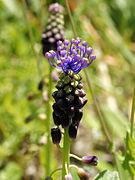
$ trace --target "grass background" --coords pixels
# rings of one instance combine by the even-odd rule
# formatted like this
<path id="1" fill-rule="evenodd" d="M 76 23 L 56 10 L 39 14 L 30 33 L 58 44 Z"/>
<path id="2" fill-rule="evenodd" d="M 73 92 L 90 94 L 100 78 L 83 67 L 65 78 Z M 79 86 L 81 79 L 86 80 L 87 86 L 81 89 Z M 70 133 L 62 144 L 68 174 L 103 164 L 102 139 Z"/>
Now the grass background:
<path id="1" fill-rule="evenodd" d="M 46 134 L 45 130 L 46 116 L 46 102 L 43 101 L 43 94 L 38 91 L 37 87 L 40 80 L 40 75 L 44 75 L 46 84 L 45 91 L 47 91 L 47 76 L 49 72 L 47 60 L 41 55 L 41 34 L 44 29 L 49 15 L 47 10 L 49 4 L 56 1 L 48 1 L 28 0 L 27 15 L 34 39 L 34 48 L 39 57 L 42 71 L 39 75 L 37 65 L 37 58 L 33 53 L 29 36 L 28 29 L 23 9 L 23 5 L 21 0 L 1 0 L 0 3 L 0 105 L 1 103 L 0 112 L 0 180 L 10 180 L 31 179 L 36 180 L 44 178 L 45 150 L 45 144 L 41 145 L 41 137 L 45 143 Z M 131 109 L 131 104 L 133 93 L 133 87 L 135 83 L 135 8 L 135 4 L 133 0 L 120 1 L 116 0 L 70 0 L 69 2 L 71 9 L 78 36 L 87 41 L 90 46 L 94 49 L 93 53 L 98 57 L 88 69 L 89 77 L 91 79 L 92 85 L 98 101 L 101 107 L 106 124 L 109 131 L 112 135 L 115 141 L 116 147 L 116 151 L 119 152 L 119 158 L 122 162 L 125 149 L 125 143 L 126 133 L 130 126 L 129 122 Z M 95 112 L 93 101 L 87 85 L 83 71 L 81 73 L 85 85 L 85 89 L 87 93 L 88 103 L 84 109 L 84 114 L 77 138 L 72 144 L 71 151 L 80 156 L 96 154 L 99 158 L 99 164 L 97 169 L 86 167 L 93 177 L 99 171 L 107 169 L 114 170 L 115 166 L 104 135 L 101 129 L 98 117 Z M 61 164 L 61 155 L 55 146 L 53 146 L 52 161 L 52 169 Z M 65 13 L 65 34 L 68 40 L 74 37 L 71 26 L 66 10 Z M 27 101 L 27 95 L 32 93 L 37 94 L 37 98 L 32 101 Z M 25 122 L 26 117 L 33 115 L 33 120 L 29 123 Z M 61 3 L 66 9 L 65 1 L 57 1 Z M 53 83 L 54 87 L 55 90 L 55 83 Z"/>

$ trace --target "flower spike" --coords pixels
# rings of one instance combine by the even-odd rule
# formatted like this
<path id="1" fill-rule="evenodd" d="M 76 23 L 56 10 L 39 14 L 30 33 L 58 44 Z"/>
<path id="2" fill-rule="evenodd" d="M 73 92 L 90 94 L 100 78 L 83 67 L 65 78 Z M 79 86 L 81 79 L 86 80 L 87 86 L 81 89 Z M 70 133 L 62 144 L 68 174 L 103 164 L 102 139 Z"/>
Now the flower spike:
<path id="1" fill-rule="evenodd" d="M 68 40 L 64 40 L 64 42 L 60 41 L 57 42 L 57 51 L 56 55 L 54 51 L 50 51 L 46 53 L 45 54 L 46 57 L 51 65 L 57 68 L 59 68 L 63 70 L 67 75 L 70 69 L 71 70 L 76 74 L 77 74 L 83 69 L 89 66 L 96 58 L 96 56 L 95 55 L 91 55 L 93 50 L 89 47 L 87 47 L 87 42 L 85 41 L 82 42 L 82 45 L 80 45 L 81 41 L 82 41 L 81 38 L 78 37 L 78 38 L 70 40 L 70 47 L 69 45 L 69 41 Z M 53 59 L 53 60 L 56 65 L 53 64 L 50 60 L 52 57 Z M 90 58 L 90 63 L 89 61 Z M 68 45 L 69 47 L 68 49 Z M 56 57 L 56 61 L 55 59 Z"/>

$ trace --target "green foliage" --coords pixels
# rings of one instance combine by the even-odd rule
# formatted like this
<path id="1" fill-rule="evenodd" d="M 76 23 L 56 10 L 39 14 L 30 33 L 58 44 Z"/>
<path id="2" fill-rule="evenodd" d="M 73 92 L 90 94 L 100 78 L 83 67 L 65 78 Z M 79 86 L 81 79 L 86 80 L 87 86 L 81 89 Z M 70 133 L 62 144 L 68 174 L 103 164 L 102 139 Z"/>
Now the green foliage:
<path id="1" fill-rule="evenodd" d="M 97 175 L 94 179 L 95 180 L 119 180 L 118 172 L 116 171 L 110 172 L 112 171 L 106 170 L 102 172 Z"/>

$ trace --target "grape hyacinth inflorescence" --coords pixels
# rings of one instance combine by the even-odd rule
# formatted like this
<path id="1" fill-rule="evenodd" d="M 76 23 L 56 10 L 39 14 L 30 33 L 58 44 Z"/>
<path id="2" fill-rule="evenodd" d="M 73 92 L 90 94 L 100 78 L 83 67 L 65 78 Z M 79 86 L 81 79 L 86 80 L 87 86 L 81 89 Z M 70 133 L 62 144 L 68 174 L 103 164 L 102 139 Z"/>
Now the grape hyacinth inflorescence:
<path id="1" fill-rule="evenodd" d="M 82 41 L 81 38 L 77 38 L 76 40 L 72 39 L 70 45 L 68 40 L 64 40 L 64 42 L 60 41 L 57 42 L 57 53 L 56 53 L 52 50 L 51 50 L 45 54 L 46 57 L 52 66 L 63 70 L 63 71 L 60 76 L 59 80 L 56 86 L 57 90 L 52 95 L 55 100 L 55 102 L 53 105 L 53 117 L 54 123 L 56 126 L 51 129 L 51 133 L 53 142 L 55 144 L 59 144 L 61 138 L 60 131 L 61 133 L 59 126 L 61 125 L 63 129 L 68 128 L 69 137 L 73 139 L 75 139 L 77 135 L 77 132 L 80 121 L 83 115 L 83 107 L 87 102 L 88 101 L 85 97 L 86 93 L 85 92 L 82 88 L 83 88 L 83 84 L 81 81 L 81 76 L 78 74 L 81 70 L 82 69 L 87 67 L 95 60 L 96 56 L 92 55 L 92 48 L 88 47 L 87 48 L 87 43 L 86 41 L 82 42 L 82 45 L 80 45 L 81 41 Z M 54 64 L 50 61 L 51 57 L 52 58 L 55 64 Z M 87 60 L 90 59 L 90 62 Z"/>
<path id="2" fill-rule="evenodd" d="M 49 6 L 49 8 L 50 16 L 48 20 L 46 28 L 42 35 L 42 40 L 43 54 L 51 49 L 52 49 L 56 50 L 57 46 L 57 41 L 61 40 L 62 42 L 64 39 L 64 17 L 63 15 L 64 7 L 57 3 L 54 3 Z"/>

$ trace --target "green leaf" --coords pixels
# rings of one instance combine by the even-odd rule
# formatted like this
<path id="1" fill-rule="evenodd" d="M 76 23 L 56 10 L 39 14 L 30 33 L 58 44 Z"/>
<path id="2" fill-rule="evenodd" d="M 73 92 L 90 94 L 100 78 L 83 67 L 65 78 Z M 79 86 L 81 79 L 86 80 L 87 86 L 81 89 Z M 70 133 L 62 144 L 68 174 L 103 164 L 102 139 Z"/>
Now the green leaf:
<path id="1" fill-rule="evenodd" d="M 106 124 L 110 132 L 115 135 L 115 136 L 119 138 L 123 141 L 125 137 L 126 132 L 129 127 L 128 121 L 126 117 L 125 117 L 123 113 L 121 113 L 118 109 L 117 111 L 113 111 L 107 107 L 106 106 L 102 106 L 102 110 Z M 112 128 L 115 127 L 114 129 Z"/>
<path id="2" fill-rule="evenodd" d="M 5 168 L 0 173 L 0 180 L 7 180 L 11 179 L 16 180 L 20 180 L 22 176 L 22 170 L 18 164 L 14 162 L 9 162 Z"/>
<path id="3" fill-rule="evenodd" d="M 77 169 L 73 168 L 71 170 L 71 175 L 72 173 L 73 180 L 80 180 L 79 176 L 77 175 L 76 170 Z"/>
<path id="4" fill-rule="evenodd" d="M 118 158 L 116 153 L 113 155 L 115 156 L 115 160 L 117 165 L 117 168 L 119 172 L 120 179 L 123 180 L 127 180 L 128 178 L 128 173 L 127 172 L 123 167 L 119 159 Z"/>
<path id="5" fill-rule="evenodd" d="M 112 171 L 106 170 L 102 172 L 97 175 L 94 179 L 95 180 L 119 180 L 118 172 L 116 171 L 110 172 Z"/>

